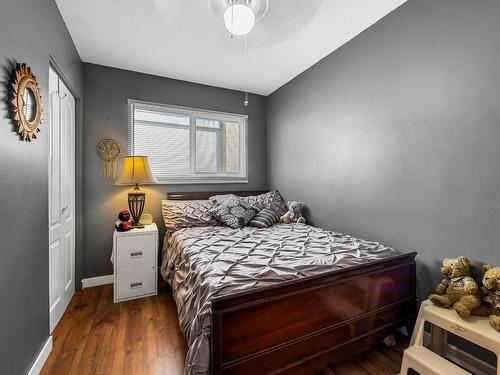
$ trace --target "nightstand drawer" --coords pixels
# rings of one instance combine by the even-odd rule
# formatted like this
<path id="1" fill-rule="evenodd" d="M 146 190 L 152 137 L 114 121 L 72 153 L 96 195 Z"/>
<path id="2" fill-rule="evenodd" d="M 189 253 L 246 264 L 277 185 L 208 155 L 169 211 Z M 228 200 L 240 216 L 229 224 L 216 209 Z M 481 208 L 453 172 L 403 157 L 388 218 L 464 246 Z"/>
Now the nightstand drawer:
<path id="1" fill-rule="evenodd" d="M 116 276 L 117 284 L 115 287 L 116 293 L 115 299 L 126 299 L 136 297 L 138 296 L 151 294 L 156 292 L 156 268 L 153 263 L 148 265 L 143 265 L 131 267 L 119 268 L 118 267 Z"/>
<path id="2" fill-rule="evenodd" d="M 117 238 L 117 267 L 125 267 L 146 264 L 154 264 L 157 250 L 156 247 L 156 239 L 155 235 L 137 235 L 139 236 L 121 237 Z"/>

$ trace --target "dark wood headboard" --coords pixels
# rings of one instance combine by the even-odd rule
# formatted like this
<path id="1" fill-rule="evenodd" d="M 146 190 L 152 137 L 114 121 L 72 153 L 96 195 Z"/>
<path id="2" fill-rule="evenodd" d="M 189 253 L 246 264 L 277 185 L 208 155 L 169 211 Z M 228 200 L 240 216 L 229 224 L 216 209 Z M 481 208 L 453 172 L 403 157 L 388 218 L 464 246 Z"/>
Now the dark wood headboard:
<path id="1" fill-rule="evenodd" d="M 264 190 L 257 190 L 255 191 L 222 191 L 200 192 L 166 192 L 167 199 L 172 200 L 200 200 L 207 199 L 212 196 L 217 195 L 233 194 L 240 196 L 250 196 L 262 194 L 268 192 Z"/>

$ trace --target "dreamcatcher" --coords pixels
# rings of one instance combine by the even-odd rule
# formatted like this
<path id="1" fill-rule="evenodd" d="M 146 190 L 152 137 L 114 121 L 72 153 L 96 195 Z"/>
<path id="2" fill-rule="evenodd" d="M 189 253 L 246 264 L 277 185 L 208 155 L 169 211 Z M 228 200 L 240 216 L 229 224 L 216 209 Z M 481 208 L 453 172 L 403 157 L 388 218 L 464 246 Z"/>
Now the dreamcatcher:
<path id="1" fill-rule="evenodd" d="M 97 147 L 97 152 L 101 160 L 102 168 L 102 172 L 103 178 L 109 180 L 113 180 L 114 178 L 116 166 L 116 160 L 120 154 L 121 150 L 119 145 L 117 141 L 113 139 L 107 138 L 100 141 Z"/>

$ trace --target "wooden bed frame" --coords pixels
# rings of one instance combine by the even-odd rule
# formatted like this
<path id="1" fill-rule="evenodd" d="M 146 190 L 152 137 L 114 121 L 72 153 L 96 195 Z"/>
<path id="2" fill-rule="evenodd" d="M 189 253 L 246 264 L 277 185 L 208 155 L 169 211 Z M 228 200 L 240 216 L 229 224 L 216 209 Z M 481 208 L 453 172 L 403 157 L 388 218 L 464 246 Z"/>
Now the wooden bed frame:
<path id="1" fill-rule="evenodd" d="M 410 253 L 337 270 L 310 277 L 280 283 L 272 286 L 215 297 L 212 302 L 211 361 L 211 375 L 230 374 L 313 374 L 329 363 L 334 363 L 367 350 L 399 327 L 406 326 L 411 333 L 416 315 L 416 286 L 415 253 Z M 241 196 L 258 195 L 264 191 L 168 193 L 167 198 L 173 200 L 205 199 L 216 194 L 235 194 Z"/>

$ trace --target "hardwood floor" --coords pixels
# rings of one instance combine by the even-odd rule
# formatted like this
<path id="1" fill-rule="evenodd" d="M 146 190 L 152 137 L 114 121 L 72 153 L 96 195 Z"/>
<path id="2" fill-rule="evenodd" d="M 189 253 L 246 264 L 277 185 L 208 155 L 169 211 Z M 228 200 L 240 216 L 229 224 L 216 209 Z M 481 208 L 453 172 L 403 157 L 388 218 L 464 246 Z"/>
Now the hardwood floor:
<path id="1" fill-rule="evenodd" d="M 53 333 L 54 343 L 53 350 L 41 373 L 46 374 L 170 374 L 174 375 L 183 373 L 183 363 L 187 348 L 179 328 L 175 304 L 171 296 L 163 291 L 157 296 L 114 304 L 112 284 L 100 287 L 90 288 L 75 294 L 68 309 Z"/>
<path id="2" fill-rule="evenodd" d="M 89 374 L 145 374 L 164 374 L 173 375 L 182 374 L 187 347 L 179 328 L 175 304 L 169 292 L 162 290 L 159 295 L 142 299 L 114 304 L 112 284 L 99 287 L 89 288 L 75 294 L 67 310 L 53 333 L 53 349 L 41 373 L 45 375 L 74 374 L 82 375 Z M 368 374 L 389 375 L 398 374 L 406 339 L 398 336 L 398 345 L 392 348 L 380 345 L 370 351 L 348 361 L 328 366 L 316 375 L 364 375 Z"/>

